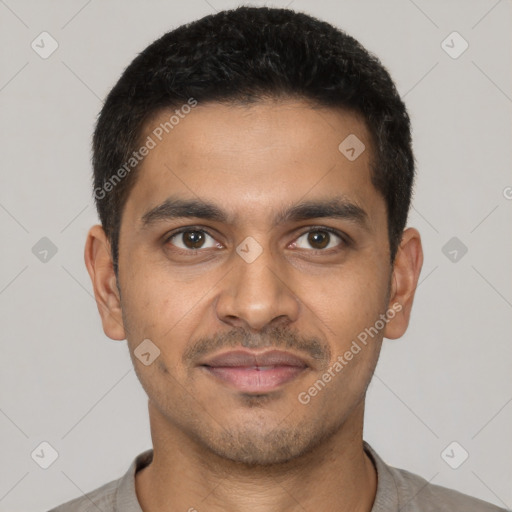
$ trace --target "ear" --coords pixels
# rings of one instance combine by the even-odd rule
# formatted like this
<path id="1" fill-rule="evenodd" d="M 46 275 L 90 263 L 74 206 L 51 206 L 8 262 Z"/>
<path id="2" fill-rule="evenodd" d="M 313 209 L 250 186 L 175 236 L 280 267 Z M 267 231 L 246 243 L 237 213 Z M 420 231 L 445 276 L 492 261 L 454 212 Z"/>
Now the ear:
<path id="1" fill-rule="evenodd" d="M 125 330 L 123 326 L 121 305 L 119 292 L 117 286 L 117 280 L 114 272 L 110 244 L 102 226 L 96 225 L 89 230 L 85 247 L 84 256 L 86 266 L 91 279 L 98 309 L 102 320 L 103 330 L 108 337 L 114 340 L 122 340 L 126 338 Z"/>
<path id="2" fill-rule="evenodd" d="M 384 337 L 391 339 L 395 339 L 401 337 L 406 331 L 408 326 L 415 292 L 417 285 L 423 262 L 423 254 L 420 235 L 416 229 L 412 228 L 408 228 L 403 232 L 402 239 L 393 264 L 393 269 L 390 298 L 388 306 L 388 311 L 394 310 L 395 314 L 388 322 L 384 331 Z"/>

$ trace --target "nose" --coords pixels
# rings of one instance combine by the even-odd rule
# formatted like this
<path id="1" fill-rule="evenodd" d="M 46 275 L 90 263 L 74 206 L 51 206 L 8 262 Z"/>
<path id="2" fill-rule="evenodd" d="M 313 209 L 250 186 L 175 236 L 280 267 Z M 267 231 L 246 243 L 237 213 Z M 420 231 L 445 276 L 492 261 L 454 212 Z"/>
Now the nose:
<path id="1" fill-rule="evenodd" d="M 234 327 L 242 327 L 258 331 L 268 326 L 283 325 L 288 325 L 297 320 L 300 308 L 300 301 L 290 287 L 289 278 L 283 265 L 278 265 L 277 260 L 273 258 L 269 250 L 264 250 L 256 260 L 249 263 L 237 255 L 234 255 L 234 267 L 226 276 L 216 302 L 216 314 L 221 321 Z"/>

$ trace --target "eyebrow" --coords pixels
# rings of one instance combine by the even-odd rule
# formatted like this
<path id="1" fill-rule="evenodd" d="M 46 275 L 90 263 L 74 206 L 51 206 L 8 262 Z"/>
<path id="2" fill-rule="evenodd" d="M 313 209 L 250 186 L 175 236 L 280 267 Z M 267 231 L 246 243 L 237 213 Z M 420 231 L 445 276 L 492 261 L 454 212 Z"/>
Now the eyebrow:
<path id="1" fill-rule="evenodd" d="M 341 196 L 324 200 L 317 200 L 303 201 L 279 212 L 274 216 L 273 224 L 277 225 L 288 222 L 297 222 L 317 218 L 334 218 L 346 220 L 353 222 L 368 230 L 368 215 L 362 207 L 350 201 L 346 197 Z M 210 202 L 198 199 L 184 199 L 169 197 L 165 201 L 143 214 L 141 218 L 142 229 L 147 229 L 158 222 L 180 218 L 197 218 L 224 223 L 233 223 L 233 216 L 229 214 L 218 206 Z"/>

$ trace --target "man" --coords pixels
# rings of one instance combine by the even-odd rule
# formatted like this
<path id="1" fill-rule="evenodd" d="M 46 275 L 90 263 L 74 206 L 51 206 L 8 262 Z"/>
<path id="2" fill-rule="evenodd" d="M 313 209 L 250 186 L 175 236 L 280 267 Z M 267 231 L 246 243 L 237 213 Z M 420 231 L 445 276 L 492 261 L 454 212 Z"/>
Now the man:
<path id="1" fill-rule="evenodd" d="M 289 10 L 245 7 L 209 16 L 168 33 L 147 48 L 133 61 L 106 99 L 94 136 L 94 194 L 102 225 L 90 229 L 84 254 L 106 335 L 115 340 L 127 339 L 136 372 L 147 394 L 153 447 L 137 457 L 124 477 L 57 508 L 57 512 L 94 510 L 126 512 L 231 511 L 494 511 L 500 508 L 432 484 L 417 475 L 387 466 L 362 438 L 365 394 L 377 362 L 383 338 L 399 338 L 407 328 L 422 261 L 421 237 L 414 228 L 405 229 L 414 176 L 409 117 L 388 73 L 357 41 L 326 23 Z"/>

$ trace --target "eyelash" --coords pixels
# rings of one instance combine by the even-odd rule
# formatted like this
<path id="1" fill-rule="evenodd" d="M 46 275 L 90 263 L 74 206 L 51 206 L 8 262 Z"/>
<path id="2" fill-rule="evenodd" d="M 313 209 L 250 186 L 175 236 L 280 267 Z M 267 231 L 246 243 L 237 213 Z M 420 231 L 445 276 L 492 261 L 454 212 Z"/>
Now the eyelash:
<path id="1" fill-rule="evenodd" d="M 306 230 L 302 231 L 294 240 L 295 241 L 304 235 L 310 232 L 320 231 L 324 231 L 337 236 L 341 240 L 340 245 L 344 245 L 346 247 L 350 247 L 353 242 L 351 238 L 344 233 L 332 228 L 325 226 L 309 226 Z M 168 244 L 171 240 L 171 239 L 183 233 L 191 231 L 197 231 L 205 234 L 216 240 L 214 236 L 205 228 L 198 226 L 189 226 L 179 229 L 166 236 L 163 243 Z M 189 255 L 194 255 L 205 250 L 201 248 L 197 249 L 189 249 L 185 250 L 174 246 L 175 251 Z M 329 249 L 311 249 L 307 251 L 314 254 L 321 253 L 325 254 L 337 249 L 338 248 L 333 248 Z"/>
<path id="2" fill-rule="evenodd" d="M 329 249 L 310 249 L 308 252 L 316 254 L 317 253 L 322 253 L 326 254 L 334 250 L 334 251 L 339 250 L 339 246 L 344 246 L 346 249 L 352 245 L 352 241 L 350 237 L 344 233 L 332 228 L 325 226 L 310 226 L 296 237 L 294 241 L 306 234 L 311 232 L 320 231 L 324 231 L 328 233 L 336 236 L 340 239 L 340 243 L 337 247 Z"/>

